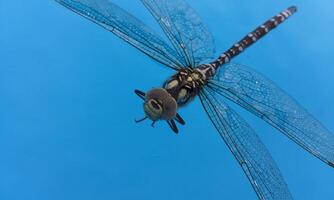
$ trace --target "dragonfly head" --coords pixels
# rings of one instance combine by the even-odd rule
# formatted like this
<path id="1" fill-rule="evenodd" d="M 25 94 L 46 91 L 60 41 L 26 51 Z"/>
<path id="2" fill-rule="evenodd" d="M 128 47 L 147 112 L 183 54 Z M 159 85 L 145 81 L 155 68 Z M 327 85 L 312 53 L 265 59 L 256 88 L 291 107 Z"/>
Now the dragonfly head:
<path id="1" fill-rule="evenodd" d="M 176 101 L 165 89 L 161 88 L 157 88 L 151 90 L 145 94 L 145 93 L 138 90 L 134 91 L 138 96 L 144 100 L 143 108 L 146 116 L 142 119 L 140 120 L 136 120 L 137 123 L 143 121 L 148 118 L 152 120 L 153 122 L 152 127 L 154 123 L 160 120 L 165 120 L 175 133 L 179 133 L 176 125 L 175 122 L 176 121 L 182 125 L 186 124 L 185 123 L 183 119 L 181 117 L 177 112 L 177 110 L 178 106 Z"/>
<path id="2" fill-rule="evenodd" d="M 165 89 L 159 88 L 157 89 L 153 89 L 148 92 L 145 96 L 144 109 L 146 116 L 152 120 L 152 121 L 163 120 L 170 120 L 174 118 L 176 114 L 177 108 L 177 104 L 175 100 Z"/>

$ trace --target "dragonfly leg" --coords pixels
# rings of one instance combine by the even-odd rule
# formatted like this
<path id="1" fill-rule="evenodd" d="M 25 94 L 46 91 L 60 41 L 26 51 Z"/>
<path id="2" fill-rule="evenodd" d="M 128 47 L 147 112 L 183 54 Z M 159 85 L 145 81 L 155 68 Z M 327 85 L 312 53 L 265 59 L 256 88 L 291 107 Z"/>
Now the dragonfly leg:
<path id="1" fill-rule="evenodd" d="M 153 128 L 155 125 L 156 121 L 153 121 L 151 125 Z"/>
<path id="2" fill-rule="evenodd" d="M 138 96 L 142 99 L 145 100 L 145 95 L 147 95 L 143 92 L 139 90 L 135 90 L 135 92 L 137 95 Z"/>
<path id="3" fill-rule="evenodd" d="M 139 120 L 135 120 L 136 123 L 139 123 L 147 119 L 149 117 L 145 117 Z"/>
<path id="4" fill-rule="evenodd" d="M 185 125 L 185 122 L 183 118 L 177 113 L 174 119 L 176 120 L 174 121 L 176 121 L 182 125 Z"/>
<path id="5" fill-rule="evenodd" d="M 174 133 L 178 134 L 179 132 L 179 131 L 174 120 L 168 120 L 167 122 L 170 127 L 173 131 Z"/>

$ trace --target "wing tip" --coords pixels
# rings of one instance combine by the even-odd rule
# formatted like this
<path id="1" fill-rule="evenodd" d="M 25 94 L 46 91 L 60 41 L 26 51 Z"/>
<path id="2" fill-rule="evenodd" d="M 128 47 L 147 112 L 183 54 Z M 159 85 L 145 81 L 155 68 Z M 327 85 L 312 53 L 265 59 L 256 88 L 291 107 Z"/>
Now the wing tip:
<path id="1" fill-rule="evenodd" d="M 328 165 L 334 168 L 334 162 L 328 161 Z"/>

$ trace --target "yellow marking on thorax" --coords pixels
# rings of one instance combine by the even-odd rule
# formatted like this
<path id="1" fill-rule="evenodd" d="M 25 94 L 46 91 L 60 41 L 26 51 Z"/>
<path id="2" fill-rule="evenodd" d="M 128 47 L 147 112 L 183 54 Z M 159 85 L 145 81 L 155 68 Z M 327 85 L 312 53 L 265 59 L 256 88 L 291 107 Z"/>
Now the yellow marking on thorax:
<path id="1" fill-rule="evenodd" d="M 167 89 L 176 88 L 174 87 L 178 86 L 178 81 L 176 80 L 171 81 L 169 84 L 168 82 Z"/>
<path id="2" fill-rule="evenodd" d="M 187 93 L 187 90 L 185 89 L 181 89 L 181 90 L 178 95 L 178 100 L 180 100 L 186 97 Z"/>
<path id="3" fill-rule="evenodd" d="M 197 80 L 201 79 L 200 78 L 199 74 L 197 73 L 192 73 L 191 75 L 192 79 Z"/>

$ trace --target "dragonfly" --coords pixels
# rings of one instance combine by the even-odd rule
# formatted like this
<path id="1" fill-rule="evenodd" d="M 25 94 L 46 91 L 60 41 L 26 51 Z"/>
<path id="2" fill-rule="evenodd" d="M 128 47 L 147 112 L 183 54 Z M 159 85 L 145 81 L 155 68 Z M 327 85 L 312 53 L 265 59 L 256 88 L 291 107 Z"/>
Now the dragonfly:
<path id="1" fill-rule="evenodd" d="M 147 119 L 152 120 L 152 125 L 159 121 L 165 121 L 175 133 L 179 132 L 177 125 L 185 125 L 184 119 L 178 114 L 178 110 L 198 97 L 205 111 L 213 125 L 222 138 L 248 178 L 259 199 L 293 199 L 291 194 L 278 167 L 265 146 L 248 123 L 225 102 L 227 100 L 232 101 L 277 129 L 304 149 L 330 166 L 334 168 L 334 136 L 316 119 L 294 99 L 267 78 L 255 70 L 245 66 L 231 63 L 234 58 L 275 28 L 284 22 L 298 10 L 294 5 L 290 7 L 271 18 L 251 32 L 214 60 L 215 49 L 214 40 L 210 32 L 193 8 L 184 0 L 139 0 L 158 23 L 166 36 L 165 40 L 143 22 L 125 10 L 108 0 L 55 0 L 60 4 L 108 30 L 162 65 L 176 72 L 160 86 L 145 93 L 139 89 L 134 92 L 143 100 L 144 118 L 135 122 L 139 123 Z"/>

